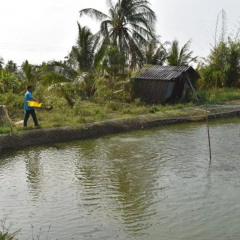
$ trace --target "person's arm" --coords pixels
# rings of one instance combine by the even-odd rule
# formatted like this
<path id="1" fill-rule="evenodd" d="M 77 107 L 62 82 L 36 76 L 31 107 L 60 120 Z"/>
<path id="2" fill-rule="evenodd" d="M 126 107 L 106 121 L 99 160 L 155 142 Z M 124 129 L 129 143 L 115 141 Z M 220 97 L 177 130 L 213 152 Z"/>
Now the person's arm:
<path id="1" fill-rule="evenodd" d="M 40 103 L 40 101 L 39 101 L 35 98 L 32 96 L 32 99 L 37 102 Z"/>

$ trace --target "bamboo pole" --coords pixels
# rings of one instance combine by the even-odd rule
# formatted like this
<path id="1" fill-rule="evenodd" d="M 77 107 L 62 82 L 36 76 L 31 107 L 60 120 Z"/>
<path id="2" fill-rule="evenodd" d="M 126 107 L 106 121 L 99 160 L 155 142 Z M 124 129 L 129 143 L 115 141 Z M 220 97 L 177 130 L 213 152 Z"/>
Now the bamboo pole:
<path id="1" fill-rule="evenodd" d="M 196 93 L 190 80 L 188 74 L 186 75 L 188 76 L 186 76 L 191 89 L 192 89 L 193 92 L 197 101 L 199 101 L 198 97 Z"/>
<path id="2" fill-rule="evenodd" d="M 211 162 L 211 149 L 210 134 L 208 121 L 208 117 L 207 106 L 206 104 L 206 120 L 207 128 L 208 138 L 209 152 L 210 161 L 208 162 Z"/>

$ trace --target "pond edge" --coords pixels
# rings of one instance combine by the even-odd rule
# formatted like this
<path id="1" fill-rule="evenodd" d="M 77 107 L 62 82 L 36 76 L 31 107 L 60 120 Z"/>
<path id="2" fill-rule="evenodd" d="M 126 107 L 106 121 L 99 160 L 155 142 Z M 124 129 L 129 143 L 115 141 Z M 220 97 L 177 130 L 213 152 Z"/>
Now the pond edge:
<path id="1" fill-rule="evenodd" d="M 45 129 L 38 129 L 21 131 L 7 136 L 0 137 L 0 154 L 13 150 L 18 150 L 33 146 L 38 146 L 64 142 L 79 140 L 83 140 L 97 138 L 107 135 L 112 134 L 121 133 L 129 131 L 148 129 L 163 126 L 183 123 L 196 122 L 202 122 L 206 121 L 206 115 L 196 116 L 192 116 L 169 118 L 160 118 L 153 114 L 152 114 L 135 117 L 109 120 L 104 121 L 85 124 L 74 126 L 61 127 Z M 208 114 L 208 119 L 215 119 L 230 118 L 235 117 L 240 115 L 240 110 L 229 111 L 229 112 L 213 114 Z"/>

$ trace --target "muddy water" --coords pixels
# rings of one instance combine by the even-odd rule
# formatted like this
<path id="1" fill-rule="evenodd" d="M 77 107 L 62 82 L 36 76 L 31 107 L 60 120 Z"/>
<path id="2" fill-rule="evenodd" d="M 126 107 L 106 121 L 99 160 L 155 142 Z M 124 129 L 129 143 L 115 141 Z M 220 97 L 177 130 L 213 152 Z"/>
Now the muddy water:
<path id="1" fill-rule="evenodd" d="M 0 220 L 7 218 L 5 222 L 6 226 L 12 225 L 11 230 L 22 229 L 18 235 L 18 239 L 60 239 L 64 240 L 73 239 L 105 239 L 182 240 L 191 239 L 200 240 L 239 239 L 240 233 L 240 156 L 240 120 L 225 122 L 217 122 L 210 125 L 210 129 L 212 152 L 212 161 L 209 165 L 209 156 L 207 136 L 207 129 L 205 124 L 190 125 L 182 125 L 110 136 L 95 140 L 83 141 L 38 148 L 33 148 L 0 157 Z"/>

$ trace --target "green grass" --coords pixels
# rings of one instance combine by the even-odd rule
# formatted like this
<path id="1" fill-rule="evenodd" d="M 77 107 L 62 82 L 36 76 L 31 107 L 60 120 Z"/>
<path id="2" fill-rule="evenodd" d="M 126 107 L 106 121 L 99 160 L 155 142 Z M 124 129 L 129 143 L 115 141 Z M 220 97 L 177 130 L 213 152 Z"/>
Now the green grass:
<path id="1" fill-rule="evenodd" d="M 201 92 L 205 101 L 206 102 L 211 103 L 215 103 L 220 104 L 224 103 L 228 101 L 239 100 L 240 98 L 240 89 L 232 88 L 214 88 L 207 91 L 203 91 Z"/>
<path id="2" fill-rule="evenodd" d="M 15 238 L 16 235 L 20 230 L 17 231 L 12 233 L 6 232 L 1 232 L 0 230 L 0 240 L 17 240 L 16 236 Z"/>
<path id="3" fill-rule="evenodd" d="M 67 126 L 73 126 L 85 123 L 89 123 L 119 118 L 134 117 L 142 115 L 152 114 L 164 118 L 191 116 L 201 114 L 201 112 L 190 107 L 205 104 L 211 104 L 215 103 L 220 104 L 235 100 L 240 100 L 240 90 L 231 88 L 223 88 L 221 89 L 214 89 L 206 91 L 201 91 L 200 97 L 201 101 L 197 103 L 181 103 L 162 105 L 148 105 L 142 102 L 137 99 L 130 104 L 116 101 L 80 101 L 75 104 L 73 108 L 69 107 L 64 99 L 56 96 L 48 97 L 46 101 L 54 108 L 50 111 L 44 110 L 44 106 L 40 109 L 36 109 L 37 117 L 41 126 L 40 128 L 49 128 Z M 20 99 L 19 96 L 13 99 L 12 93 L 6 96 L 8 104 L 7 106 L 10 118 L 12 119 L 13 123 L 23 120 L 24 116 L 24 113 L 22 109 L 22 104 L 19 103 Z M 25 130 L 35 129 L 33 122 L 30 115 L 27 129 L 23 127 L 22 124 L 14 126 L 12 130 L 10 128 L 8 123 L 0 122 L 0 133 L 6 133 Z M 4 97 L 1 95 L 1 101 L 4 101 Z"/>
<path id="4" fill-rule="evenodd" d="M 0 230 L 0 240 L 18 240 L 17 236 L 21 231 L 21 229 L 19 229 L 13 232 L 11 232 L 11 226 L 7 227 L 4 225 L 6 220 L 4 220 L 0 222 L 2 222 L 2 227 L 1 225 L 2 230 Z M 42 234 L 41 231 L 42 230 L 41 227 L 37 235 L 33 233 L 33 225 L 31 225 L 32 229 L 32 234 L 31 238 L 27 238 L 32 240 L 37 239 L 39 240 Z M 50 231 L 51 226 L 49 226 L 48 229 L 47 235 L 45 239 L 48 240 L 49 240 L 48 236 Z"/>
<path id="5" fill-rule="evenodd" d="M 107 104 L 105 105 L 95 103 L 85 102 L 81 104 L 80 109 L 70 108 L 69 107 L 52 109 L 51 111 L 40 110 L 36 110 L 36 112 L 41 128 L 47 128 L 67 126 L 74 126 L 85 123 L 89 123 L 102 121 L 111 119 L 131 117 L 135 117 L 141 115 L 153 114 L 159 117 L 163 117 L 167 118 L 173 116 L 179 116 L 188 114 L 192 114 L 193 110 L 189 109 L 188 112 L 182 110 L 187 106 L 191 106 L 190 104 L 186 105 L 182 104 L 164 106 L 159 105 L 145 106 L 137 106 L 134 104 L 123 104 L 119 107 L 114 108 L 114 109 Z M 14 127 L 17 131 L 33 129 L 35 128 L 32 120 L 30 116 L 27 129 L 20 126 Z"/>

